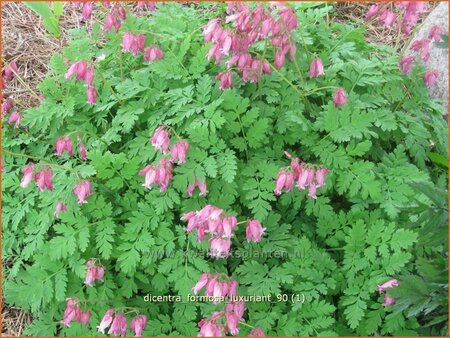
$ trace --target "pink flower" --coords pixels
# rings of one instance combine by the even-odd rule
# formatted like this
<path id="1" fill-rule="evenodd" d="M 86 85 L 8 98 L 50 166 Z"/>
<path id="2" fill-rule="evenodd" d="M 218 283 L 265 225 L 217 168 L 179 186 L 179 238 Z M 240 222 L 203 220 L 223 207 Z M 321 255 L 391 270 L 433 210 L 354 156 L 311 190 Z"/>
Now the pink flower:
<path id="1" fill-rule="evenodd" d="M 33 179 L 33 173 L 35 165 L 34 163 L 30 163 L 26 165 L 25 166 L 23 170 L 23 176 L 20 185 L 22 188 L 26 188 Z"/>
<path id="2" fill-rule="evenodd" d="M 155 2 L 151 1 L 138 1 L 137 4 L 137 8 L 141 10 L 146 9 L 152 11 L 154 11 L 156 8 L 156 6 Z"/>
<path id="3" fill-rule="evenodd" d="M 152 185 L 157 183 L 158 181 L 157 171 L 153 165 L 148 165 L 139 171 L 139 175 L 144 176 L 145 176 L 145 181 L 143 185 L 146 188 L 150 188 Z"/>
<path id="4" fill-rule="evenodd" d="M 283 167 L 279 172 L 276 179 L 274 193 L 279 196 L 284 188 L 286 191 L 290 191 L 292 188 L 294 184 L 294 173 L 289 171 L 286 171 Z"/>
<path id="5" fill-rule="evenodd" d="M 171 153 L 171 161 L 172 163 L 176 163 L 180 165 L 185 163 L 186 155 L 187 152 L 189 148 L 189 144 L 186 140 L 182 140 L 172 146 Z"/>
<path id="6" fill-rule="evenodd" d="M 309 184 L 308 192 L 308 196 L 314 199 L 317 199 L 316 193 L 317 187 L 315 184 Z"/>
<path id="7" fill-rule="evenodd" d="M 347 101 L 347 95 L 344 89 L 343 88 L 339 88 L 337 89 L 336 90 L 333 99 L 334 103 L 336 107 L 341 107 L 345 105 Z"/>
<path id="8" fill-rule="evenodd" d="M 310 78 L 312 78 L 324 75 L 324 69 L 322 61 L 320 58 L 316 58 L 311 62 L 310 67 L 309 74 Z"/>
<path id="9" fill-rule="evenodd" d="M 275 54 L 274 60 L 274 64 L 277 69 L 279 69 L 283 66 L 285 59 L 285 55 L 279 48 Z"/>
<path id="10" fill-rule="evenodd" d="M 435 42 L 439 42 L 441 39 L 443 31 L 443 28 L 438 26 L 433 26 L 430 30 L 428 36 L 429 39 L 435 41 Z"/>
<path id="11" fill-rule="evenodd" d="M 118 16 L 113 14 L 107 14 L 105 18 L 104 31 L 108 32 L 114 27 L 115 30 L 117 33 L 121 26 L 121 22 Z"/>
<path id="12" fill-rule="evenodd" d="M 377 291 L 381 293 L 385 291 L 386 289 L 398 286 L 399 284 L 398 280 L 394 279 L 392 279 L 382 284 L 377 286 Z"/>
<path id="13" fill-rule="evenodd" d="M 125 316 L 121 313 L 117 314 L 116 314 L 113 320 L 110 328 L 107 334 L 119 336 L 124 336 L 126 335 L 127 327 L 127 321 Z"/>
<path id="14" fill-rule="evenodd" d="M 124 34 L 122 42 L 122 47 L 124 51 L 129 51 L 132 55 L 136 56 L 139 52 L 144 52 L 145 42 L 146 38 L 145 35 L 135 35 L 131 33 L 128 32 Z"/>
<path id="15" fill-rule="evenodd" d="M 18 128 L 21 120 L 21 115 L 16 111 L 15 111 L 10 114 L 8 121 L 9 124 L 13 124 L 14 122 L 14 128 Z"/>
<path id="16" fill-rule="evenodd" d="M 265 335 L 264 331 L 260 328 L 255 328 L 249 333 L 249 337 L 265 337 Z"/>
<path id="17" fill-rule="evenodd" d="M 417 39 L 419 40 L 414 40 L 411 45 L 410 49 L 414 51 L 420 51 L 418 50 L 422 49 L 423 44 L 425 40 L 423 39 Z"/>
<path id="18" fill-rule="evenodd" d="M 425 40 L 422 45 L 421 59 L 425 62 L 428 61 L 428 60 L 430 56 L 429 45 L 429 41 L 427 40 Z"/>
<path id="19" fill-rule="evenodd" d="M 82 15 L 84 20 L 88 20 L 90 19 L 94 8 L 94 4 L 91 2 L 85 2 L 83 5 L 82 11 Z"/>
<path id="20" fill-rule="evenodd" d="M 200 331 L 198 335 L 200 337 L 220 337 L 224 335 L 223 328 L 222 326 L 217 323 L 215 317 L 214 319 L 208 318 L 210 319 L 202 319 L 199 323 Z"/>
<path id="21" fill-rule="evenodd" d="M 89 87 L 87 90 L 87 101 L 90 105 L 94 105 L 96 103 L 97 99 L 97 93 L 95 88 L 93 87 Z"/>
<path id="22" fill-rule="evenodd" d="M 246 238 L 249 243 L 251 241 L 256 242 L 260 242 L 263 234 L 266 229 L 262 227 L 261 223 L 257 220 L 254 219 L 247 222 L 246 233 Z"/>
<path id="23" fill-rule="evenodd" d="M 76 318 L 77 322 L 78 322 L 84 325 L 87 325 L 89 321 L 91 316 L 91 312 L 89 310 L 85 311 L 81 311 L 80 309 L 77 309 L 76 314 Z"/>
<path id="24" fill-rule="evenodd" d="M 160 192 L 164 192 L 167 190 L 169 183 L 173 176 L 172 171 L 172 163 L 166 159 L 162 158 L 159 163 L 158 167 L 156 169 L 158 180 L 159 180 Z"/>
<path id="25" fill-rule="evenodd" d="M 412 56 L 403 56 L 399 63 L 400 71 L 401 69 L 402 73 L 406 75 L 407 74 L 410 72 L 412 64 L 414 60 L 414 57 Z"/>
<path id="26" fill-rule="evenodd" d="M 210 275 L 206 273 L 203 273 L 200 278 L 199 282 L 192 288 L 192 292 L 195 294 L 196 294 L 204 287 L 205 287 L 208 282 L 210 278 Z"/>
<path id="27" fill-rule="evenodd" d="M 245 306 L 244 302 L 229 302 L 225 307 L 225 315 L 227 323 L 227 326 L 229 330 L 232 335 L 235 335 L 239 333 L 238 325 L 243 316 L 245 310 Z"/>
<path id="28" fill-rule="evenodd" d="M 136 337 L 140 337 L 142 336 L 142 332 L 145 327 L 147 323 L 147 317 L 144 315 L 138 315 L 132 319 L 130 327 L 133 332 L 134 332 Z"/>
<path id="29" fill-rule="evenodd" d="M 210 255 L 213 257 L 219 258 L 223 258 L 229 256 L 230 252 L 231 244 L 231 240 L 229 239 L 216 238 L 212 238 L 210 242 Z"/>
<path id="30" fill-rule="evenodd" d="M 104 315 L 104 316 L 100 324 L 97 326 L 98 332 L 105 333 L 105 329 L 109 327 L 110 324 L 112 323 L 114 314 L 116 312 L 112 309 L 109 309 Z"/>
<path id="31" fill-rule="evenodd" d="M 58 138 L 55 144 L 56 151 L 56 155 L 59 156 L 61 156 L 65 150 L 66 152 L 67 150 L 68 155 L 71 156 L 73 155 L 73 148 L 71 140 L 68 136 L 65 136 Z"/>
<path id="32" fill-rule="evenodd" d="M 85 83 L 88 87 L 89 88 L 93 86 L 94 77 L 94 73 L 92 69 L 90 68 L 89 67 L 86 71 L 84 78 Z"/>
<path id="33" fill-rule="evenodd" d="M 387 28 L 392 27 L 393 24 L 396 19 L 397 18 L 395 13 L 390 11 L 385 11 L 381 13 L 379 20 L 381 23 L 382 21 Z"/>
<path id="34" fill-rule="evenodd" d="M 224 217 L 222 221 L 222 225 L 223 231 L 222 236 L 229 238 L 230 238 L 235 229 L 236 225 L 237 225 L 237 221 L 236 217 L 232 216 L 227 216 L 229 217 Z"/>
<path id="35" fill-rule="evenodd" d="M 96 265 L 94 260 L 90 259 L 86 264 L 87 269 L 84 284 L 88 286 L 92 286 L 93 282 L 97 280 L 102 281 L 103 281 L 104 273 L 104 269 L 102 266 L 98 266 Z"/>
<path id="36" fill-rule="evenodd" d="M 53 173 L 51 168 L 47 166 L 45 166 L 41 171 L 35 174 L 35 180 L 39 191 L 42 191 L 46 189 L 50 191 L 53 189 L 52 179 L 52 175 Z"/>
<path id="37" fill-rule="evenodd" d="M 2 113 L 6 113 L 14 106 L 14 102 L 10 99 L 6 99 L 2 104 Z"/>
<path id="38" fill-rule="evenodd" d="M 147 47 L 144 51 L 144 60 L 149 62 L 151 63 L 156 60 L 160 60 L 164 57 L 163 53 L 160 48 L 153 46 L 150 47 Z"/>
<path id="39" fill-rule="evenodd" d="M 5 67 L 3 77 L 4 80 L 7 81 L 11 80 L 14 76 L 14 73 L 18 73 L 18 68 L 16 62 L 12 61 L 9 66 Z"/>
<path id="40" fill-rule="evenodd" d="M 59 215 L 59 213 L 64 212 L 68 210 L 66 205 L 62 202 L 58 202 L 55 207 L 54 215 L 57 219 Z"/>
<path id="41" fill-rule="evenodd" d="M 370 6 L 368 11 L 366 15 L 366 19 L 370 19 L 376 15 L 378 11 L 378 5 L 375 4 Z"/>
<path id="42" fill-rule="evenodd" d="M 78 306 L 77 302 L 73 299 L 71 298 L 67 298 L 66 301 L 66 308 L 64 312 L 63 320 L 59 322 L 65 326 L 70 327 L 70 322 L 76 318 L 76 317 Z"/>
<path id="43" fill-rule="evenodd" d="M 190 184 L 187 188 L 187 193 L 191 198 L 193 195 L 193 193 L 196 187 L 198 187 L 200 191 L 200 196 L 205 196 L 207 193 L 207 186 L 205 182 L 202 182 L 197 179 L 196 178 L 194 184 Z"/>
<path id="44" fill-rule="evenodd" d="M 437 79 L 438 75 L 439 74 L 437 70 L 430 70 L 426 72 L 424 76 L 424 80 L 427 87 L 430 88 L 434 85 Z"/>
<path id="45" fill-rule="evenodd" d="M 391 297 L 386 293 L 384 296 L 384 299 L 383 306 L 387 307 L 388 306 L 394 305 L 395 303 L 395 299 Z"/>
<path id="46" fill-rule="evenodd" d="M 163 154 L 167 154 L 168 152 L 170 140 L 170 135 L 168 131 L 163 127 L 158 127 L 151 138 L 150 139 L 151 144 L 156 148 L 154 149 L 160 150 Z"/>
<path id="47" fill-rule="evenodd" d="M 310 177 L 312 169 L 305 169 L 300 172 L 299 177 L 297 183 L 299 190 L 304 190 L 305 188 L 308 184 L 308 178 Z"/>
<path id="48" fill-rule="evenodd" d="M 322 187 L 324 185 L 324 181 L 326 176 L 328 173 L 328 169 L 324 168 L 320 168 L 315 172 L 315 176 L 316 186 L 318 188 Z"/>
<path id="49" fill-rule="evenodd" d="M 80 159 L 84 161 L 87 160 L 87 151 L 85 145 L 82 143 L 80 138 L 78 137 L 77 136 L 78 146 L 78 150 L 80 158 Z"/>
<path id="50" fill-rule="evenodd" d="M 215 78 L 219 80 L 220 80 L 220 90 L 224 91 L 227 88 L 232 88 L 233 84 L 233 82 L 232 75 L 230 71 L 226 72 L 220 72 Z"/>
<path id="51" fill-rule="evenodd" d="M 81 183 L 74 187 L 73 191 L 75 195 L 76 195 L 78 199 L 78 203 L 81 204 L 87 203 L 85 199 L 91 195 L 91 186 L 90 182 L 86 180 L 86 181 L 81 182 Z"/>
<path id="52" fill-rule="evenodd" d="M 67 80 L 71 78 L 73 74 L 77 74 L 76 75 L 77 80 L 84 80 L 88 66 L 87 62 L 82 60 L 71 65 L 65 75 L 65 77 Z"/>

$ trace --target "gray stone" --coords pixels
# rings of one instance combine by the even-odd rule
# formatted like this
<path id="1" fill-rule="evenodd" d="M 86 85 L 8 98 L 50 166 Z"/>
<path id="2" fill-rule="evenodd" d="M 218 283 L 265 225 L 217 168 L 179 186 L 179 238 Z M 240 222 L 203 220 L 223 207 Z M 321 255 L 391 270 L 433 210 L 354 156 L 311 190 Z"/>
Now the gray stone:
<path id="1" fill-rule="evenodd" d="M 439 76 L 434 86 L 430 90 L 430 96 L 433 98 L 440 98 L 443 100 L 444 108 L 443 114 L 448 114 L 448 48 L 440 48 L 436 46 L 434 42 L 430 44 L 430 59 L 425 63 L 426 69 L 435 69 L 439 71 Z M 418 39 L 426 38 L 430 30 L 433 26 L 438 26 L 444 28 L 444 34 L 448 34 L 448 2 L 440 2 L 431 12 L 426 18 L 412 40 L 411 41 Z M 409 51 L 409 45 L 408 47 L 408 53 Z"/>

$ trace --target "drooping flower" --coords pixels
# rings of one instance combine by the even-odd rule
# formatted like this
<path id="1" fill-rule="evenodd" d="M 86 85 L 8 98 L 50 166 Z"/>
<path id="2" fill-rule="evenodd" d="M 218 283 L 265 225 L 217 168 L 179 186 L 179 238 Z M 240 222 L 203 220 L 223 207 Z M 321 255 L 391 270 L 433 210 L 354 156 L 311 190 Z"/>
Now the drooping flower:
<path id="1" fill-rule="evenodd" d="M 147 323 L 147 316 L 143 315 L 138 315 L 132 319 L 130 327 L 133 332 L 134 332 L 136 337 L 140 337 L 142 336 L 142 332 L 144 329 Z"/>
<path id="2" fill-rule="evenodd" d="M 379 22 L 384 24 L 385 26 L 389 28 L 392 27 L 393 24 L 396 19 L 397 18 L 395 13 L 391 11 L 387 10 L 386 10 L 381 13 L 379 18 Z"/>
<path id="3" fill-rule="evenodd" d="M 418 51 L 422 49 L 423 45 L 425 40 L 423 39 L 416 39 L 418 40 L 414 40 L 411 44 L 410 49 L 414 51 Z"/>
<path id="4" fill-rule="evenodd" d="M 217 322 L 219 318 L 222 317 L 223 313 L 221 312 L 215 312 L 208 318 L 203 319 L 197 324 L 200 328 L 200 333 L 199 331 L 198 337 L 220 337 L 224 335 L 224 326 Z"/>
<path id="5" fill-rule="evenodd" d="M 138 35 L 137 35 L 127 32 L 123 34 L 122 45 L 123 51 L 129 52 L 133 55 L 135 56 L 139 54 L 139 52 L 144 52 L 146 36 L 142 34 Z"/>
<path id="6" fill-rule="evenodd" d="M 74 187 L 73 191 L 75 195 L 76 195 L 78 199 L 78 203 L 81 204 L 87 203 L 85 199 L 91 195 L 91 183 L 87 180 L 80 183 L 76 186 Z"/>
<path id="7" fill-rule="evenodd" d="M 56 155 L 59 156 L 60 156 L 66 151 L 70 157 L 71 156 L 73 155 L 73 148 L 72 143 L 70 137 L 66 136 L 64 136 L 59 138 L 58 138 L 55 144 L 56 151 Z"/>
<path id="8" fill-rule="evenodd" d="M 311 62 L 310 67 L 309 74 L 310 78 L 312 78 L 324 75 L 324 69 L 322 61 L 320 58 L 316 58 Z"/>
<path id="9" fill-rule="evenodd" d="M 185 163 L 186 155 L 187 152 L 189 148 L 189 144 L 186 140 L 182 140 L 172 146 L 171 151 L 171 161 L 172 163 L 176 163 L 180 165 Z"/>
<path id="10" fill-rule="evenodd" d="M 163 59 L 164 55 L 161 49 L 155 46 L 149 46 L 151 47 L 147 47 L 144 51 L 144 60 L 149 62 L 151 63 L 155 61 L 155 60 L 159 60 Z"/>
<path id="11" fill-rule="evenodd" d="M 256 242 L 260 242 L 263 234 L 266 229 L 262 227 L 261 223 L 258 220 L 254 219 L 253 220 L 249 220 L 247 223 L 246 230 L 246 238 L 249 243 L 251 241 Z"/>
<path id="12" fill-rule="evenodd" d="M 385 293 L 384 298 L 383 306 L 387 307 L 388 306 L 394 305 L 396 303 L 394 298 L 390 297 L 387 293 Z"/>
<path id="13" fill-rule="evenodd" d="M 319 168 L 321 169 L 316 170 L 315 174 L 315 178 L 316 184 L 314 185 L 318 188 L 321 188 L 324 184 L 325 178 L 328 173 L 328 169 L 324 168 Z"/>
<path id="14" fill-rule="evenodd" d="M 92 87 L 88 87 L 87 92 L 87 101 L 90 105 L 94 105 L 96 103 L 97 99 L 97 93 L 95 88 L 91 86 Z"/>
<path id="15" fill-rule="evenodd" d="M 205 287 L 209 280 L 209 274 L 205 273 L 203 273 L 200 278 L 199 282 L 192 288 L 192 292 L 195 294 L 196 294 L 204 287 Z"/>
<path id="16" fill-rule="evenodd" d="M 125 315 L 121 313 L 117 313 L 119 314 L 116 314 L 113 320 L 110 328 L 108 332 L 108 334 L 110 334 L 118 336 L 124 336 L 126 335 L 127 325 L 127 321 Z"/>
<path id="17" fill-rule="evenodd" d="M 85 311 L 83 311 L 79 309 L 77 309 L 76 312 L 76 321 L 82 324 L 83 325 L 87 325 L 89 321 L 91 316 L 91 312 L 89 310 Z"/>
<path id="18" fill-rule="evenodd" d="M 82 11 L 82 15 L 84 20 L 88 20 L 90 19 L 94 8 L 94 4 L 91 2 L 84 2 L 83 4 Z"/>
<path id="19" fill-rule="evenodd" d="M 3 78 L 5 81 L 9 81 L 10 80 L 14 77 L 14 73 L 18 73 L 18 69 L 17 65 L 15 61 L 12 62 L 8 65 L 10 66 L 6 66 L 3 73 Z"/>
<path id="20" fill-rule="evenodd" d="M 15 111 L 10 114 L 8 121 L 9 124 L 13 124 L 14 122 L 14 128 L 18 128 L 20 124 L 21 119 L 21 115 L 16 111 Z"/>
<path id="21" fill-rule="evenodd" d="M 137 4 L 137 8 L 141 10 L 146 9 L 150 11 L 154 11 L 156 8 L 156 3 L 153 1 L 138 1 Z"/>
<path id="22" fill-rule="evenodd" d="M 210 254 L 212 257 L 221 258 L 228 257 L 230 253 L 231 243 L 231 239 L 213 238 L 210 241 Z"/>
<path id="23" fill-rule="evenodd" d="M 90 259 L 86 264 L 87 269 L 84 284 L 88 286 L 92 286 L 93 282 L 97 280 L 99 281 L 103 281 L 104 273 L 104 267 L 102 266 L 97 266 L 94 260 Z"/>
<path id="24" fill-rule="evenodd" d="M 78 150 L 80 158 L 80 159 L 84 161 L 87 160 L 87 151 L 85 146 L 81 141 L 80 137 L 78 135 L 77 139 L 78 143 Z"/>
<path id="25" fill-rule="evenodd" d="M 257 328 L 252 329 L 250 333 L 249 332 L 249 337 L 265 337 L 265 335 L 264 331 L 260 328 L 257 327 Z"/>
<path id="26" fill-rule="evenodd" d="M 347 95 L 344 89 L 343 88 L 339 88 L 337 89 L 336 90 L 333 99 L 334 103 L 336 107 L 341 107 L 345 105 L 347 101 Z"/>
<path id="27" fill-rule="evenodd" d="M 402 57 L 399 63 L 399 67 L 403 74 L 407 74 L 410 72 L 414 58 L 413 56 L 405 56 L 403 57 Z"/>
<path id="28" fill-rule="evenodd" d="M 437 79 L 439 74 L 437 70 L 433 69 L 435 70 L 427 70 L 424 76 L 424 81 L 427 87 L 430 88 L 434 85 Z"/>
<path id="29" fill-rule="evenodd" d="M 290 191 L 294 185 L 294 173 L 283 168 L 279 170 L 279 172 L 276 179 L 274 192 L 276 195 L 280 195 L 283 189 L 287 191 Z"/>
<path id="30" fill-rule="evenodd" d="M 58 202 L 55 207 L 54 215 L 57 219 L 58 218 L 60 213 L 68 210 L 66 205 L 62 202 Z"/>
<path id="31" fill-rule="evenodd" d="M 161 126 L 156 129 L 153 135 L 149 140 L 151 144 L 156 148 L 154 149 L 160 150 L 163 154 L 167 154 L 168 152 L 170 140 L 170 135 L 168 131 L 163 127 Z"/>
<path id="32" fill-rule="evenodd" d="M 368 11 L 366 15 L 366 19 L 370 19 L 375 16 L 378 12 L 378 5 L 374 4 L 370 6 Z"/>
<path id="33" fill-rule="evenodd" d="M 33 179 L 33 174 L 35 165 L 34 163 L 30 163 L 26 165 L 25 166 L 23 170 L 23 176 L 20 185 L 22 188 L 26 188 Z"/>
<path id="34" fill-rule="evenodd" d="M 435 41 L 435 42 L 439 42 L 441 40 L 443 31 L 444 31 L 443 28 L 435 25 L 430 30 L 428 36 L 429 39 Z"/>
<path id="35" fill-rule="evenodd" d="M 52 178 L 53 173 L 51 168 L 47 166 L 45 166 L 41 171 L 35 174 L 35 179 L 37 187 L 39 191 L 42 191 L 46 189 L 50 191 L 53 189 Z"/>
<path id="36" fill-rule="evenodd" d="M 206 182 L 199 181 L 196 177 L 194 184 L 192 184 L 188 185 L 186 192 L 191 198 L 193 195 L 193 193 L 196 187 L 198 187 L 200 191 L 200 196 L 204 196 L 208 193 L 207 188 Z"/>
<path id="37" fill-rule="evenodd" d="M 399 281 L 396 279 L 392 279 L 382 284 L 377 286 L 377 291 L 381 293 L 382 292 L 383 292 L 387 289 L 398 286 L 399 285 Z"/>
<path id="38" fill-rule="evenodd" d="M 116 15 L 112 13 L 106 15 L 105 20 L 104 27 L 104 31 L 109 32 L 113 27 L 117 33 L 121 26 L 121 20 L 118 15 Z"/>
<path id="39" fill-rule="evenodd" d="M 237 335 L 239 332 L 238 325 L 242 318 L 245 310 L 245 306 L 244 302 L 240 301 L 238 302 L 232 302 L 228 303 L 225 307 L 225 317 L 227 322 L 227 326 L 229 331 L 232 335 Z"/>
<path id="40" fill-rule="evenodd" d="M 220 90 L 224 91 L 227 88 L 232 88 L 233 84 L 233 82 L 232 75 L 230 71 L 226 72 L 221 72 L 214 77 L 220 81 Z"/>
<path id="41" fill-rule="evenodd" d="M 2 113 L 5 114 L 14 106 L 14 104 L 13 100 L 9 99 L 6 99 L 2 104 Z"/>
<path id="42" fill-rule="evenodd" d="M 75 319 L 77 314 L 78 306 L 77 301 L 71 298 L 67 298 L 66 301 L 66 310 L 65 308 L 63 319 L 59 322 L 65 326 L 70 327 L 70 325 L 71 321 Z"/>
<path id="43" fill-rule="evenodd" d="M 71 65 L 65 75 L 65 77 L 68 81 L 72 76 L 73 74 L 77 74 L 76 75 L 77 80 L 84 80 L 85 78 L 86 72 L 89 67 L 88 66 L 87 62 L 83 60 L 81 60 Z"/>
<path id="44" fill-rule="evenodd" d="M 308 196 L 314 199 L 317 199 L 316 193 L 317 189 L 317 186 L 313 183 L 311 184 L 309 184 L 308 189 Z"/>
<path id="45" fill-rule="evenodd" d="M 108 309 L 110 310 L 107 310 L 99 325 L 97 326 L 98 332 L 105 333 L 105 329 L 109 327 L 111 324 L 113 320 L 113 315 L 114 317 L 115 311 L 112 309 Z"/>

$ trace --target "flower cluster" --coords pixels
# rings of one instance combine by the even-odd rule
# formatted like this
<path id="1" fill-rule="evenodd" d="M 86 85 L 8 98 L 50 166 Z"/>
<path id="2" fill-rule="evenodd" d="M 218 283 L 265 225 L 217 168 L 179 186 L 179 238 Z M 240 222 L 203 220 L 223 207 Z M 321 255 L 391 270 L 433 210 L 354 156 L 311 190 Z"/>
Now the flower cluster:
<path id="1" fill-rule="evenodd" d="M 137 9 L 142 10 L 147 10 L 152 11 L 156 10 L 156 3 L 152 1 L 137 1 L 137 6 L 136 4 Z"/>
<path id="2" fill-rule="evenodd" d="M 87 270 L 85 279 L 84 284 L 88 286 L 92 286 L 93 282 L 97 280 L 99 281 L 103 281 L 105 270 L 103 266 L 100 266 L 96 265 L 95 261 L 96 260 L 92 259 L 86 263 Z"/>
<path id="3" fill-rule="evenodd" d="M 219 276 L 213 274 L 203 273 L 200 278 L 196 285 L 192 289 L 192 293 L 196 294 L 205 287 L 205 295 L 210 297 L 214 297 L 216 299 L 212 302 L 215 304 L 219 303 L 218 299 L 228 297 L 236 297 L 237 293 L 238 282 L 232 280 L 224 281 L 220 281 Z"/>
<path id="4" fill-rule="evenodd" d="M 434 42 L 439 42 L 442 38 L 443 29 L 437 26 L 433 26 L 430 30 L 427 37 L 420 39 L 415 40 L 411 43 L 410 50 L 418 54 L 420 51 L 420 60 L 423 62 L 427 62 L 430 56 L 430 44 Z M 413 63 L 419 58 L 412 55 L 405 55 L 400 59 L 399 63 L 399 67 L 403 74 L 408 75 L 413 65 Z M 434 85 L 437 79 L 439 73 L 436 69 L 432 69 L 426 71 L 423 78 L 426 86 L 430 88 Z"/>
<path id="5" fill-rule="evenodd" d="M 215 59 L 216 64 L 220 64 L 223 57 L 230 55 L 226 63 L 227 71 L 219 73 L 216 78 L 220 81 L 220 89 L 230 88 L 233 84 L 231 72 L 233 66 L 241 76 L 243 82 L 256 82 L 260 76 L 271 72 L 270 64 L 264 58 L 255 58 L 251 53 L 251 47 L 257 42 L 266 40 L 274 49 L 274 64 L 277 69 L 282 68 L 287 54 L 292 60 L 296 51 L 296 46 L 291 40 L 290 32 L 298 26 L 297 19 L 293 10 L 279 3 L 272 5 L 269 10 L 263 5 L 258 5 L 253 9 L 244 3 L 228 2 L 226 23 L 232 23 L 232 28 L 226 29 L 222 26 L 220 18 L 211 19 L 203 29 L 204 40 L 213 44 L 207 55 L 208 59 Z"/>
<path id="6" fill-rule="evenodd" d="M 117 33 L 121 27 L 122 21 L 126 19 L 127 15 L 125 8 L 119 3 L 121 2 L 117 2 L 112 5 L 108 2 L 107 4 L 105 1 L 104 5 L 105 7 L 110 9 L 110 12 L 106 15 L 104 25 L 104 31 L 109 32 L 113 27 Z"/>
<path id="7" fill-rule="evenodd" d="M 12 61 L 9 65 L 5 67 L 2 73 L 2 88 L 4 88 L 6 82 L 13 79 L 14 75 L 18 73 L 18 68 L 16 62 Z M 14 128 L 18 128 L 20 124 L 21 118 L 21 114 L 15 110 L 10 113 L 8 120 L 8 124 L 14 124 Z M 2 117 L 6 115 L 14 106 L 14 102 L 10 99 L 3 99 L 2 108 Z"/>
<path id="8" fill-rule="evenodd" d="M 191 211 L 182 216 L 182 220 L 188 222 L 186 229 L 187 232 L 192 232 L 194 229 L 197 230 L 197 238 L 199 242 L 203 241 L 208 232 L 211 236 L 209 240 L 210 246 L 210 254 L 212 257 L 221 258 L 229 256 L 231 247 L 231 238 L 238 223 L 236 217 L 224 215 L 224 210 L 212 205 L 207 205 L 199 211 Z M 259 242 L 265 230 L 259 221 L 255 220 L 247 220 L 246 235 L 247 241 Z"/>
<path id="9" fill-rule="evenodd" d="M 74 320 L 84 325 L 87 325 L 90 319 L 91 315 L 91 314 L 89 310 L 83 311 L 79 308 L 79 305 L 77 300 L 71 298 L 67 298 L 66 301 L 66 310 L 65 308 L 63 319 L 61 320 L 61 324 L 65 326 L 70 327 L 70 323 Z"/>
<path id="10" fill-rule="evenodd" d="M 26 164 L 22 172 L 23 174 L 22 179 L 20 185 L 22 188 L 26 188 L 33 179 L 33 177 L 39 191 L 49 190 L 49 191 L 53 190 L 53 186 L 52 177 L 53 173 L 52 169 L 48 166 L 43 167 L 40 172 L 34 173 L 35 165 L 33 162 Z"/>
<path id="11" fill-rule="evenodd" d="M 173 164 L 176 163 L 180 165 L 184 164 L 189 147 L 189 143 L 185 140 L 181 140 L 173 145 L 170 151 L 170 159 L 165 158 L 161 158 L 158 164 L 159 165 L 149 164 L 139 171 L 139 175 L 146 177 L 143 186 L 150 189 L 152 185 L 159 185 L 161 193 L 162 192 L 166 191 L 170 182 L 173 177 Z M 169 154 L 170 142 L 170 132 L 164 127 L 158 127 L 149 141 L 155 149 L 161 152 L 165 155 Z"/>
<path id="12" fill-rule="evenodd" d="M 84 81 L 87 87 L 87 102 L 92 105 L 96 103 L 97 97 L 97 93 L 96 89 L 93 84 L 94 78 L 94 72 L 93 68 L 87 61 L 81 60 L 71 65 L 65 75 L 65 77 L 68 81 L 76 73 L 76 79 Z"/>
<path id="13" fill-rule="evenodd" d="M 394 304 L 395 304 L 395 299 L 389 296 L 386 292 L 387 289 L 398 286 L 399 284 L 398 280 L 394 279 L 392 279 L 386 282 L 381 285 L 378 285 L 376 290 L 381 294 L 382 293 L 384 293 L 384 299 L 383 306 L 390 306 Z"/>
<path id="14" fill-rule="evenodd" d="M 389 28 L 393 27 L 396 22 L 400 25 L 403 33 L 409 35 L 419 19 L 421 14 L 426 10 L 427 3 L 423 1 L 401 1 L 394 4 L 387 3 L 381 4 L 373 4 L 369 9 L 365 18 L 369 19 L 378 17 L 378 22 Z M 401 17 L 401 21 L 397 20 Z"/>
<path id="15" fill-rule="evenodd" d="M 137 35 L 128 32 L 124 33 L 122 41 L 122 47 L 125 52 L 129 52 L 136 57 L 139 53 L 143 53 L 145 62 L 146 61 L 151 63 L 156 60 L 159 60 L 163 58 L 163 53 L 160 48 L 154 46 L 150 46 L 145 49 L 145 43 L 146 39 L 145 35 L 141 34 Z"/>
<path id="16" fill-rule="evenodd" d="M 278 173 L 275 182 L 275 186 L 274 193 L 280 196 L 283 190 L 288 192 L 291 191 L 294 185 L 300 190 L 304 190 L 308 186 L 308 196 L 315 199 L 317 198 L 316 193 L 317 189 L 325 185 L 325 178 L 328 173 L 328 169 L 323 167 L 318 168 L 314 168 L 313 165 L 302 162 L 296 157 L 291 159 L 291 165 L 286 168 L 281 168 Z M 285 153 L 290 158 L 291 158 L 291 154 Z"/>
<path id="17" fill-rule="evenodd" d="M 113 309 L 108 309 L 104 315 L 101 322 L 97 327 L 98 331 L 104 334 L 106 329 L 110 326 L 108 334 L 118 336 L 125 336 L 127 331 L 127 320 L 126 316 L 122 313 L 118 313 Z M 143 315 L 138 315 L 132 319 L 130 327 L 133 332 L 134 332 L 136 337 L 142 336 L 142 332 L 147 324 L 147 316 Z"/>
<path id="18" fill-rule="evenodd" d="M 64 152 L 67 152 L 68 156 L 73 156 L 73 147 L 72 142 L 69 136 L 62 136 L 57 139 L 55 143 L 55 151 L 56 149 L 55 155 L 58 156 L 62 156 Z M 77 142 L 78 152 L 81 160 L 85 161 L 86 159 L 87 161 L 87 152 L 86 148 L 78 134 L 77 138 Z"/>

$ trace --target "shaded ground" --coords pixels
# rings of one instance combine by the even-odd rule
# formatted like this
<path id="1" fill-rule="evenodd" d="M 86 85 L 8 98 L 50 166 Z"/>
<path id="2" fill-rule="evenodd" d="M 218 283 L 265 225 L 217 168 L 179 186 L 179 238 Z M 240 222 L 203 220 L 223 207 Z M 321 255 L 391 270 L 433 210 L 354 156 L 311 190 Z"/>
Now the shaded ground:
<path id="1" fill-rule="evenodd" d="M 39 17 L 22 3 L 18 2 L 2 2 L 2 66 L 16 60 L 19 69 L 18 73 L 31 90 L 36 91 L 36 86 L 47 73 L 47 65 L 53 53 L 59 51 L 67 43 L 67 30 L 84 26 L 89 23 L 82 22 L 81 11 L 72 4 L 64 4 L 64 13 L 60 20 L 62 34 L 60 40 L 49 36 L 43 27 Z M 2 336 L 21 336 L 25 327 L 33 320 L 29 314 L 18 309 L 12 308 L 3 304 L 2 311 Z M 365 16 L 370 3 L 341 2 L 336 4 L 336 13 L 332 19 L 342 22 L 351 21 L 365 23 Z M 37 100 L 31 92 L 16 79 L 7 83 L 3 96 L 12 98 L 18 108 L 22 110 L 37 104 Z M 395 31 L 386 29 L 376 23 L 368 26 L 367 37 L 370 41 L 387 44 L 401 50 L 408 39 L 401 39 Z M 429 11 L 436 6 L 436 3 L 429 3 Z"/>

